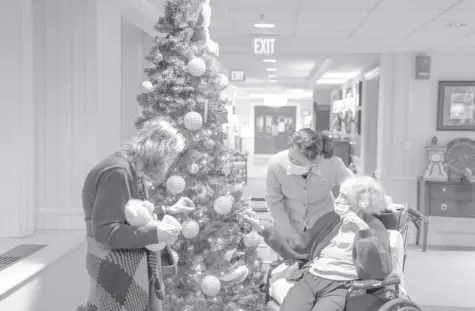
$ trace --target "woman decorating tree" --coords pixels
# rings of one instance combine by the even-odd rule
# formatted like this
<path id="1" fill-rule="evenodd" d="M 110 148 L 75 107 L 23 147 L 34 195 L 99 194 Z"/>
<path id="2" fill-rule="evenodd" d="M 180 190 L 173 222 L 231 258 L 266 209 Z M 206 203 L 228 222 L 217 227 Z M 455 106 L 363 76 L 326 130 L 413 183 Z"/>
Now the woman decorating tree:
<path id="1" fill-rule="evenodd" d="M 125 211 L 126 205 L 131 199 L 140 200 L 152 210 L 155 206 L 148 201 L 145 180 L 157 185 L 163 182 L 169 168 L 184 147 L 184 139 L 170 123 L 159 118 L 146 121 L 133 140 L 123 146 L 120 150 L 101 161 L 89 172 L 84 185 L 82 196 L 88 239 L 88 247 L 86 264 L 90 279 L 90 288 L 88 301 L 85 310 L 108 311 L 161 311 L 161 302 L 164 298 L 164 291 L 161 273 L 166 273 L 161 266 L 161 254 L 147 250 L 146 246 L 162 242 L 171 245 L 177 238 L 180 230 L 166 223 L 154 222 L 150 225 L 132 226 L 126 222 Z M 182 198 L 173 206 L 159 208 L 161 214 L 176 214 L 195 210 L 193 202 L 187 198 Z"/>
<path id="2" fill-rule="evenodd" d="M 271 157 L 269 162 L 266 189 L 266 200 L 277 229 L 279 233 L 290 241 L 297 242 L 297 236 L 314 225 L 321 216 L 333 210 L 334 197 L 332 191 L 334 187 L 339 186 L 348 178 L 353 176 L 352 172 L 345 166 L 341 159 L 333 155 L 333 143 L 329 137 L 316 132 L 308 128 L 305 128 L 293 133 L 291 148 L 281 152 Z"/>

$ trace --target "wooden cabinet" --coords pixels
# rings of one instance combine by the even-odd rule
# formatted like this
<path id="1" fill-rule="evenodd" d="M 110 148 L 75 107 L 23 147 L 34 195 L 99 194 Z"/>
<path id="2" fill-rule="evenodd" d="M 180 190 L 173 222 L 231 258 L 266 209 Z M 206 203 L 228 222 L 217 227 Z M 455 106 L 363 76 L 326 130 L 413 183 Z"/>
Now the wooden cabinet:
<path id="1" fill-rule="evenodd" d="M 475 218 L 475 183 L 466 183 L 439 181 L 429 181 L 419 177 L 418 184 L 418 209 L 426 216 L 448 217 L 463 218 Z M 424 223 L 422 228 L 423 238 L 423 251 L 426 251 L 428 236 L 428 223 Z"/>

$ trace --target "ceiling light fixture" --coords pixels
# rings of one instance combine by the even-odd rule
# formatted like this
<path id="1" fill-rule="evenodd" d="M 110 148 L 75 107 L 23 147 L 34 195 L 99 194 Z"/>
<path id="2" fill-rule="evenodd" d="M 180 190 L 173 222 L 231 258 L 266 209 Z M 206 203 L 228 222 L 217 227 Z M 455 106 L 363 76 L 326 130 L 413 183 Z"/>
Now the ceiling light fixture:
<path id="1" fill-rule="evenodd" d="M 337 79 L 348 80 L 356 77 L 361 73 L 358 71 L 354 71 L 356 72 L 327 72 L 322 75 L 321 79 Z"/>
<path id="2" fill-rule="evenodd" d="M 445 25 L 446 27 L 455 28 L 465 27 L 468 25 L 465 23 L 453 23 Z"/>
<path id="3" fill-rule="evenodd" d="M 275 24 L 267 23 L 264 22 L 264 14 L 261 14 L 260 16 L 261 22 L 259 23 L 254 24 L 254 27 L 257 28 L 267 28 L 267 29 L 271 28 L 275 28 Z"/>
<path id="4" fill-rule="evenodd" d="M 268 75 L 268 78 L 277 78 L 277 75 L 275 75 L 271 74 L 273 75 Z"/>
<path id="5" fill-rule="evenodd" d="M 269 80 L 269 82 L 274 83 L 278 82 L 278 80 Z"/>
<path id="6" fill-rule="evenodd" d="M 266 71 L 271 72 L 276 72 L 277 70 L 277 68 L 267 68 Z"/>
<path id="7" fill-rule="evenodd" d="M 267 28 L 265 29 L 275 28 L 275 24 L 267 23 L 257 23 L 253 25 L 255 26 L 253 27 L 258 28 Z"/>
<path id="8" fill-rule="evenodd" d="M 339 85 L 343 84 L 348 80 L 342 79 L 318 79 L 320 80 L 316 81 L 316 84 L 321 85 Z"/>
<path id="9" fill-rule="evenodd" d="M 277 61 L 274 59 L 264 59 L 263 62 L 268 63 L 274 63 Z"/>

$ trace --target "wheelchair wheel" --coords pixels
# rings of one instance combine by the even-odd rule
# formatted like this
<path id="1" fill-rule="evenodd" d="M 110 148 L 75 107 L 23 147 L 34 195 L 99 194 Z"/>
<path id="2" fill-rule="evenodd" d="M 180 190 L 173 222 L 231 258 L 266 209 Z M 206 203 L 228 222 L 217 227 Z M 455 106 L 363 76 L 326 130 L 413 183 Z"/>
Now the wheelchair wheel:
<path id="1" fill-rule="evenodd" d="M 404 298 L 397 298 L 392 300 L 391 300 L 386 303 L 381 307 L 380 307 L 378 311 L 421 311 L 421 309 L 415 303 L 408 299 Z"/>

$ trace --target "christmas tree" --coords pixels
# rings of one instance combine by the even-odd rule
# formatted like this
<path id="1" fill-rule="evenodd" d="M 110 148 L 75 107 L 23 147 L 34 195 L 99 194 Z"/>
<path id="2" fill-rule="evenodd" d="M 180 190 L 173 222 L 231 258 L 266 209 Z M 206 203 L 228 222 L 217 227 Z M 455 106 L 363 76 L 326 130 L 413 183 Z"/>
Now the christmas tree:
<path id="1" fill-rule="evenodd" d="M 137 97 L 143 111 L 136 124 L 138 128 L 150 118 L 161 116 L 169 119 L 185 137 L 187 144 L 186 150 L 171 167 L 167 181 L 164 185 L 150 185 L 151 199 L 158 205 L 172 205 L 182 196 L 190 197 L 197 208 L 191 214 L 176 216 L 183 226 L 182 235 L 172 247 L 179 259 L 179 270 L 178 275 L 165 281 L 167 293 L 163 309 L 171 311 L 249 311 L 264 310 L 264 295 L 258 290 L 262 279 L 262 261 L 258 255 L 256 249 L 260 241 L 259 237 L 243 219 L 243 215 L 249 212 L 249 208 L 242 198 L 242 183 L 238 178 L 239 170 L 233 162 L 233 155 L 224 144 L 225 134 L 223 126 L 227 121 L 227 107 L 231 103 L 220 95 L 229 82 L 226 76 L 221 73 L 218 61 L 218 45 L 210 39 L 208 27 L 210 22 L 211 10 L 208 0 L 170 0 L 164 6 L 164 17 L 160 18 L 155 28 L 157 32 L 156 42 L 147 58 L 153 66 L 145 70 L 150 80 L 141 83 L 145 91 Z"/>

